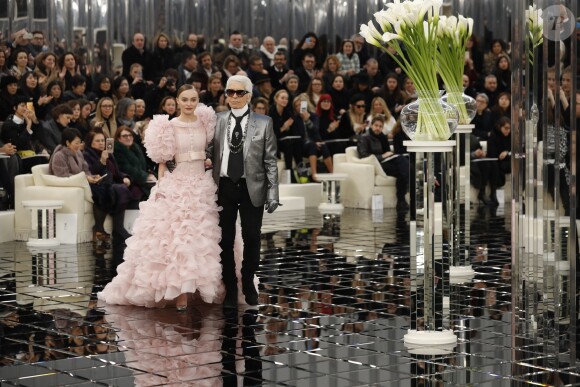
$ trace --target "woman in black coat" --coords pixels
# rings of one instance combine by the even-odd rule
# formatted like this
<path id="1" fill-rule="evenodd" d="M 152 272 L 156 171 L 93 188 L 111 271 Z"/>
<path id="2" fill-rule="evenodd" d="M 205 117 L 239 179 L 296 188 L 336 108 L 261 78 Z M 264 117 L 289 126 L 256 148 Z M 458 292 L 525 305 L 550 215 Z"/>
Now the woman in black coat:
<path id="1" fill-rule="evenodd" d="M 147 185 L 156 181 L 153 171 L 148 170 L 147 162 L 144 154 L 134 139 L 134 134 L 131 129 L 125 126 L 120 126 L 115 133 L 115 137 L 114 155 L 119 167 L 121 171 L 127 174 L 133 184 L 137 185 L 144 193 L 143 200 L 149 195 L 150 189 Z"/>
<path id="2" fill-rule="evenodd" d="M 404 156 L 398 156 L 391 150 L 387 136 L 383 134 L 383 128 L 385 121 L 382 116 L 378 115 L 372 119 L 370 129 L 364 135 L 360 136 L 357 146 L 357 150 L 360 158 L 365 158 L 369 156 L 375 156 L 380 163 L 382 168 L 387 175 L 392 176 L 396 178 L 396 189 L 397 203 L 396 207 L 397 211 L 405 211 L 409 208 L 405 198 L 409 185 L 409 160 Z"/>
<path id="3" fill-rule="evenodd" d="M 98 185 L 93 190 L 93 199 L 95 203 L 96 212 L 94 210 L 95 224 L 102 224 L 107 213 L 112 214 L 113 218 L 113 232 L 125 239 L 130 235 L 123 226 L 124 220 L 124 213 L 131 202 L 139 201 L 143 196 L 143 191 L 135 185 L 133 185 L 129 176 L 121 171 L 113 155 L 109 151 L 105 149 L 105 137 L 103 133 L 91 131 L 87 135 L 85 141 L 86 146 L 83 155 L 89 167 L 90 172 L 94 175 L 104 176 Z"/>
<path id="4" fill-rule="evenodd" d="M 497 188 L 503 186 L 505 183 L 505 174 L 511 174 L 511 123 L 510 119 L 506 117 L 501 117 L 496 125 L 496 128 L 491 135 L 488 141 L 488 150 L 487 154 L 489 158 L 497 158 L 497 164 L 491 170 L 490 182 L 491 188 L 490 199 L 492 203 L 497 204 L 496 191 Z"/>

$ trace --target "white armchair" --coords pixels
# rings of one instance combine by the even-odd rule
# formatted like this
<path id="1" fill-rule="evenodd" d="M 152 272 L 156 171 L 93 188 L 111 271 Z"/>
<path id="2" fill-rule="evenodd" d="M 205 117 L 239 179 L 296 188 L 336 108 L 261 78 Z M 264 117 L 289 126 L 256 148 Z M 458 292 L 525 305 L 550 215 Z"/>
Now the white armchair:
<path id="1" fill-rule="evenodd" d="M 396 194 L 396 178 L 386 175 L 375 155 L 360 159 L 357 150 L 355 146 L 347 148 L 344 154 L 335 154 L 333 158 L 334 168 L 334 173 L 346 173 L 348 176 L 347 180 L 341 183 L 341 201 L 345 207 L 349 207 L 369 209 L 372 207 L 372 195 L 383 195 L 383 208 L 395 208 L 397 203 Z"/>
<path id="2" fill-rule="evenodd" d="M 92 230 L 94 223 L 92 194 L 84 173 L 66 178 L 59 178 L 48 173 L 48 163 L 32 167 L 32 174 L 26 174 L 15 176 L 15 240 L 27 240 L 31 229 L 31 219 L 30 210 L 22 207 L 22 200 L 64 200 L 64 205 L 62 209 L 58 209 L 56 213 L 77 214 L 77 243 L 92 241 Z"/>

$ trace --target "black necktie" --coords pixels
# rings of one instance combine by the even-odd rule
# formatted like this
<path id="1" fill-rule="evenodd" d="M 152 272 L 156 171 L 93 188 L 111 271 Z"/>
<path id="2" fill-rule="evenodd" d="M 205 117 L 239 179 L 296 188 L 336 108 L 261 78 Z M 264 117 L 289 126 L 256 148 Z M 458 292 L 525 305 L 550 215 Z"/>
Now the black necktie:
<path id="1" fill-rule="evenodd" d="M 238 117 L 232 115 L 236 121 L 234 129 L 231 134 L 231 139 L 229 140 L 230 150 L 227 173 L 230 178 L 233 182 L 237 182 L 242 176 L 244 172 L 243 157 L 243 133 L 241 123 L 244 117 L 249 114 L 249 108 L 242 116 Z"/>

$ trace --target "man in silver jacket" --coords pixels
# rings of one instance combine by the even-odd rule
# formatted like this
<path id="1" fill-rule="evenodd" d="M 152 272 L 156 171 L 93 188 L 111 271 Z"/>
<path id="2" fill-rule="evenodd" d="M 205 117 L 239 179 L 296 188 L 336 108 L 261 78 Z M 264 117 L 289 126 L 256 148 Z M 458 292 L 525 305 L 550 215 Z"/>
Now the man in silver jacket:
<path id="1" fill-rule="evenodd" d="M 242 288 L 247 305 L 258 305 L 258 296 L 253 280 L 260 258 L 260 237 L 264 208 L 270 213 L 275 211 L 279 204 L 277 158 L 277 144 L 271 117 L 251 112 L 250 105 L 253 85 L 248 77 L 236 75 L 228 79 L 225 92 L 231 111 L 218 113 L 214 140 L 208 148 L 208 157 L 213 163 L 213 176 L 218 188 L 218 205 L 222 207 L 219 224 L 222 230 L 222 238 L 220 244 L 224 283 L 227 290 L 223 308 L 237 308 L 237 286 L 233 248 L 234 244 L 237 215 L 239 210 L 244 245 L 242 271 Z"/>

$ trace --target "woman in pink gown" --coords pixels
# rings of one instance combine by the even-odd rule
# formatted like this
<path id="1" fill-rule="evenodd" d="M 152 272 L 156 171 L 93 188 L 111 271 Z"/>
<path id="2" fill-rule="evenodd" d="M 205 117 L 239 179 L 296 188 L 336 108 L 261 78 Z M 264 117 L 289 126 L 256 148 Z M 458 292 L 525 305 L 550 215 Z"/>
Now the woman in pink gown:
<path id="1" fill-rule="evenodd" d="M 155 115 L 146 132 L 145 143 L 148 156 L 160 165 L 158 182 L 147 201 L 140 204 L 140 214 L 133 227 L 133 236 L 128 239 L 123 262 L 117 269 L 117 276 L 98 295 L 99 299 L 111 304 L 129 304 L 148 307 L 163 307 L 167 301 L 176 299 L 178 309 L 184 309 L 187 301 L 187 294 L 198 291 L 204 302 L 222 302 L 224 294 L 219 242 L 222 234 L 218 224 L 218 207 L 216 201 L 216 186 L 209 171 L 205 170 L 205 150 L 208 143 L 213 139 L 216 117 L 212 109 L 199 103 L 198 93 L 191 85 L 184 85 L 178 90 L 177 101 L 181 115 L 171 120 L 165 115 Z M 172 172 L 168 172 L 165 162 L 175 159 L 177 166 Z"/>

